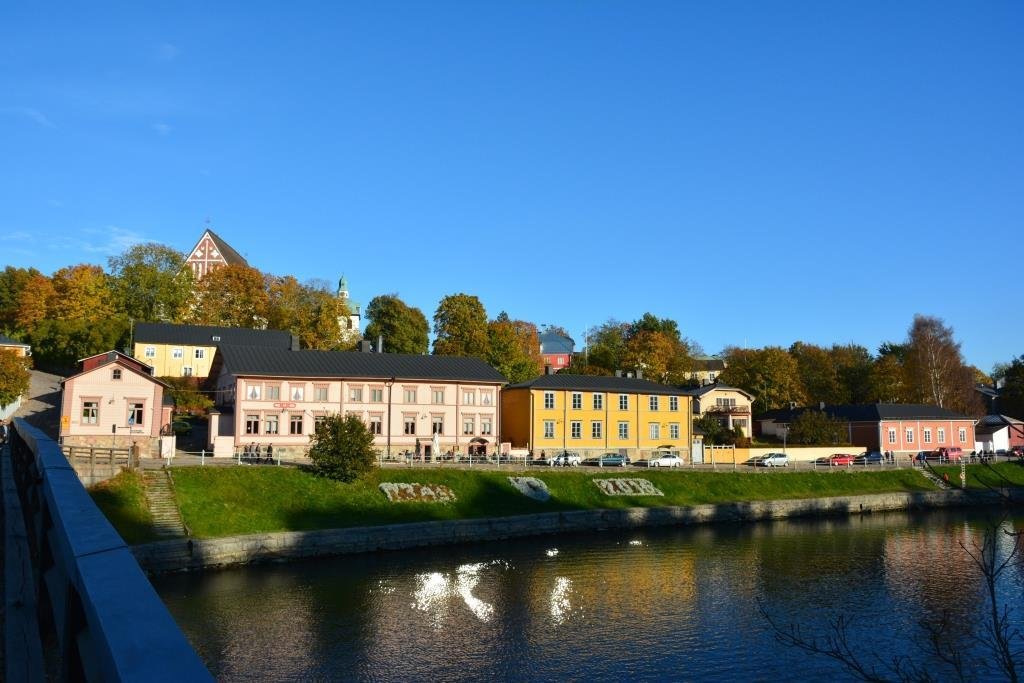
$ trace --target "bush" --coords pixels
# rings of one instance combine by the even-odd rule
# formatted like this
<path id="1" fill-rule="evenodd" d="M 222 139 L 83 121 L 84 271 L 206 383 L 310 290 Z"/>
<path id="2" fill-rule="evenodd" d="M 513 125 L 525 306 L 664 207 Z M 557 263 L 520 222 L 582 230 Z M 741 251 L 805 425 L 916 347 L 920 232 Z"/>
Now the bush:
<path id="1" fill-rule="evenodd" d="M 789 430 L 789 442 L 793 444 L 812 445 L 834 445 L 846 442 L 847 435 L 844 423 L 832 417 L 821 411 L 813 410 L 806 410 L 794 419 Z"/>
<path id="2" fill-rule="evenodd" d="M 315 471 L 322 476 L 345 482 L 350 482 L 364 475 L 373 469 L 374 461 L 373 436 L 360 418 L 354 415 L 341 416 L 335 415 L 326 418 L 316 429 L 311 438 L 309 456 L 313 463 Z"/>

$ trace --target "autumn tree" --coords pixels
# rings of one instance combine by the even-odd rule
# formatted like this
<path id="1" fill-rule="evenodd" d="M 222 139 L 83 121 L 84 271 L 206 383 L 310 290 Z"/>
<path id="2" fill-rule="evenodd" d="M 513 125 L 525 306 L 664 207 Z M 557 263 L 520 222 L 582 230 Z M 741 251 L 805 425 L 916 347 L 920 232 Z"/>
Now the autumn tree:
<path id="1" fill-rule="evenodd" d="M 820 346 L 797 341 L 789 347 L 789 353 L 795 360 L 799 377 L 807 400 L 813 403 L 823 402 L 831 404 L 842 403 L 840 398 L 842 391 L 837 370 L 828 351 Z"/>
<path id="2" fill-rule="evenodd" d="M 540 353 L 540 346 L 538 330 L 534 324 L 520 320 L 511 320 L 506 313 L 502 311 L 497 318 L 488 324 L 488 334 L 489 340 L 487 362 L 504 375 L 510 383 L 523 382 L 537 376 L 543 372 L 543 359 Z"/>
<path id="3" fill-rule="evenodd" d="M 720 376 L 723 382 L 743 389 L 759 397 L 754 407 L 763 411 L 784 407 L 789 407 L 791 403 L 802 404 L 805 398 L 796 362 L 785 349 L 778 347 L 766 347 L 762 349 L 743 349 L 731 347 L 724 350 L 724 358 L 727 366 Z"/>
<path id="4" fill-rule="evenodd" d="M 275 329 L 286 330 L 299 337 L 303 348 L 326 350 L 339 348 L 343 340 L 339 319 L 348 319 L 349 309 L 343 301 L 330 292 L 326 282 L 310 282 L 302 285 L 292 276 L 271 278 L 268 290 L 268 327 Z"/>
<path id="5" fill-rule="evenodd" d="M 178 322 L 186 315 L 194 284 L 192 270 L 185 267 L 185 254 L 159 243 L 134 244 L 120 255 L 109 258 L 108 264 L 113 284 L 112 288 L 117 305 L 131 320 L 148 322 L 153 321 Z"/>
<path id="6" fill-rule="evenodd" d="M 440 302 L 434 316 L 434 340 L 433 353 L 439 355 L 469 356 L 487 360 L 489 353 L 488 319 L 484 307 L 477 296 L 461 293 L 444 297 Z"/>
<path id="7" fill-rule="evenodd" d="M 365 310 L 365 316 L 368 321 L 365 331 L 365 338 L 376 343 L 378 337 L 383 337 L 383 351 L 390 353 L 423 354 L 428 352 L 429 336 L 429 327 L 426 317 L 420 309 L 409 306 L 395 293 L 374 297 Z"/>
<path id="8" fill-rule="evenodd" d="M 996 411 L 1003 414 L 1019 419 L 1024 419 L 1024 354 L 1001 369 L 1000 375 L 1003 385 L 996 403 Z"/>
<path id="9" fill-rule="evenodd" d="M 836 403 L 845 404 L 859 404 L 869 402 L 869 379 L 874 360 L 867 348 L 856 344 L 833 345 L 829 354 L 839 382 L 840 391 Z"/>
<path id="10" fill-rule="evenodd" d="M 32 331 L 39 322 L 47 318 L 54 299 L 56 295 L 51 279 L 39 273 L 34 273 L 29 279 L 26 285 L 18 295 L 17 306 L 14 323 L 17 329 L 28 332 Z"/>
<path id="11" fill-rule="evenodd" d="M 194 324 L 262 329 L 266 327 L 269 308 L 269 298 L 265 278 L 261 272 L 246 265 L 228 265 L 213 270 L 205 275 L 197 284 L 195 290 L 196 304 L 189 314 L 189 321 Z"/>
<path id="12" fill-rule="evenodd" d="M 9 335 L 16 336 L 28 330 L 18 325 L 19 304 L 22 294 L 34 279 L 43 277 L 41 273 L 34 268 L 19 268 L 8 265 L 0 274 L 0 332 Z"/>
<path id="13" fill-rule="evenodd" d="M 15 352 L 8 350 L 0 350 L 0 406 L 8 406 L 29 390 L 30 374 L 27 360 L 18 356 Z"/>
<path id="14" fill-rule="evenodd" d="M 941 319 L 928 316 L 916 315 L 908 334 L 905 368 L 910 394 L 914 400 L 970 414 L 977 414 L 981 411 L 974 387 L 974 377 L 972 371 L 964 362 L 960 350 L 960 344 L 954 340 L 952 328 L 945 325 Z"/>
<path id="15" fill-rule="evenodd" d="M 99 266 L 88 264 L 81 264 L 60 269 L 51 278 L 54 296 L 48 310 L 48 317 L 58 318 L 64 320 L 78 320 L 94 322 L 110 319 L 115 313 L 114 297 L 109 276 Z"/>

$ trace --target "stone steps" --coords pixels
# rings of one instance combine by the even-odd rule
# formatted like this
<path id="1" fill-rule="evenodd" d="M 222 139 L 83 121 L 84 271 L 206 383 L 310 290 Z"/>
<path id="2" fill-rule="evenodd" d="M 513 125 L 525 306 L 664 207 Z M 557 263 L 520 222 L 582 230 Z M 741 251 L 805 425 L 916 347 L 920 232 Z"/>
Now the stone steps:
<path id="1" fill-rule="evenodd" d="M 144 487 L 148 508 L 152 516 L 154 530 L 159 537 L 168 538 L 178 538 L 186 535 L 184 525 L 171 485 L 168 471 L 162 470 L 144 470 L 143 477 Z"/>

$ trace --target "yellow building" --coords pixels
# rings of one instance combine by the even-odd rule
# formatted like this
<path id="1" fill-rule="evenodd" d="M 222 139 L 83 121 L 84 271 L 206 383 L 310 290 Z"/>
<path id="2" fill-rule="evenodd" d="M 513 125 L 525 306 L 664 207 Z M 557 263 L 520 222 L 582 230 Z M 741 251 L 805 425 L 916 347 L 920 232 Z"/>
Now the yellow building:
<path id="1" fill-rule="evenodd" d="M 154 368 L 154 375 L 158 377 L 208 377 L 215 351 L 219 345 L 250 346 L 297 350 L 299 342 L 286 331 L 154 323 L 137 323 L 133 330 L 133 356 Z"/>
<path id="2" fill-rule="evenodd" d="M 3 335 L 0 335 L 0 350 L 12 351 L 17 357 L 26 357 L 31 356 L 31 346 L 17 341 Z"/>
<path id="3" fill-rule="evenodd" d="M 564 450 L 577 451 L 584 458 L 608 452 L 624 453 L 634 460 L 643 460 L 655 449 L 677 449 L 685 458 L 690 452 L 692 436 L 692 398 L 681 389 L 637 378 L 579 375 L 553 374 L 542 376 L 528 382 L 507 386 L 501 393 L 501 410 L 502 440 L 511 443 L 514 448 L 529 448 L 536 458 Z"/>

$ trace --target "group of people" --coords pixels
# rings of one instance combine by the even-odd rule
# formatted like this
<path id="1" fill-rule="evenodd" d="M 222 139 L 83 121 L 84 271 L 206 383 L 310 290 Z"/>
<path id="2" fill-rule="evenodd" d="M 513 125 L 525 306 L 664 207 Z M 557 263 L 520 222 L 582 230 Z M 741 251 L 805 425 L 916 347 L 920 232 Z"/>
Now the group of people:
<path id="1" fill-rule="evenodd" d="M 253 442 L 243 448 L 241 456 L 242 460 L 250 459 L 255 460 L 259 460 L 264 457 L 268 461 L 273 461 L 273 447 L 271 443 L 266 446 L 265 454 L 261 449 L 260 444 Z"/>

